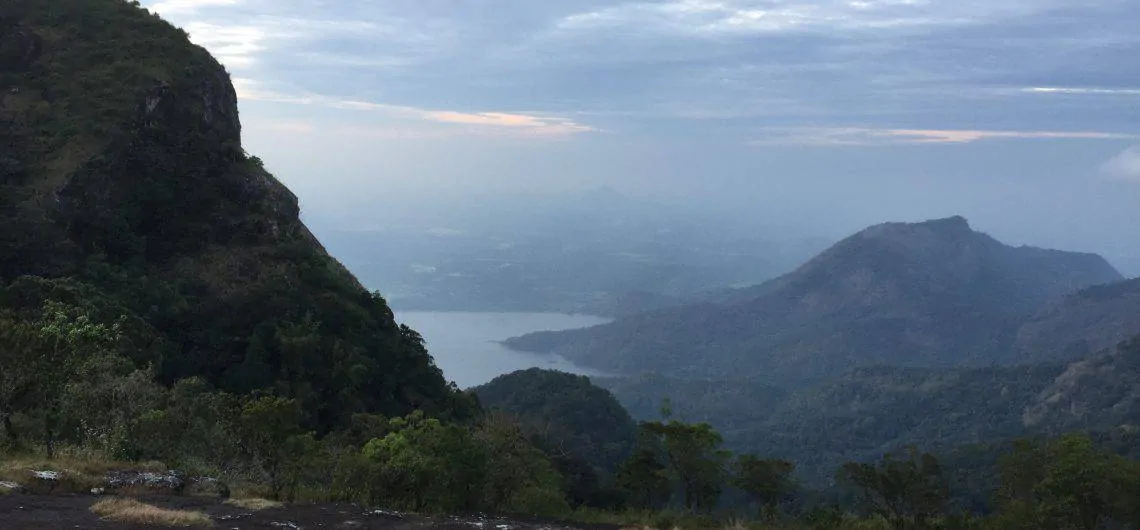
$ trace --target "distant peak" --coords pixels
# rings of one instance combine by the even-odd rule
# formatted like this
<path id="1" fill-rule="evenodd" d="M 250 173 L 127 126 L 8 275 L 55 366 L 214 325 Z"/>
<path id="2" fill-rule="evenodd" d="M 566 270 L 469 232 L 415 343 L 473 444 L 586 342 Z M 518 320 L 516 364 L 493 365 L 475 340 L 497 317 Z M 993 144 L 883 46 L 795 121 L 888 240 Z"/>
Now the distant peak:
<path id="1" fill-rule="evenodd" d="M 975 233 L 966 218 L 956 215 L 951 217 L 934 219 L 915 223 L 891 222 L 870 227 L 861 232 L 862 235 L 872 237 L 897 237 L 905 235 L 914 236 L 922 234 L 954 236 L 961 237 Z"/>
<path id="2" fill-rule="evenodd" d="M 959 215 L 938 219 L 933 219 L 916 224 L 931 228 L 940 229 L 950 229 L 958 231 L 973 231 L 967 219 Z"/>

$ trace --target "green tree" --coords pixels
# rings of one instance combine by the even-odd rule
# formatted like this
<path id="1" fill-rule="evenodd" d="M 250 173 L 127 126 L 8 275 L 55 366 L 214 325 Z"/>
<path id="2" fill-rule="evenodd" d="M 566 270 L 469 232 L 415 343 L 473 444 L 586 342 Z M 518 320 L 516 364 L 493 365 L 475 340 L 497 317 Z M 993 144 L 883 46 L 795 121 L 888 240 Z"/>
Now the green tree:
<path id="1" fill-rule="evenodd" d="M 141 422 L 146 415 L 163 407 L 167 396 L 167 390 L 155 382 L 151 370 L 137 370 L 129 360 L 118 355 L 105 354 L 92 356 L 80 363 L 71 379 L 65 386 L 61 413 L 67 439 L 84 447 L 103 451 L 116 457 L 134 460 L 141 457 L 140 436 Z"/>
<path id="2" fill-rule="evenodd" d="M 758 504 L 762 515 L 767 511 L 771 511 L 788 495 L 795 489 L 795 484 L 791 476 L 795 468 L 794 463 L 785 460 L 773 459 L 762 459 L 754 455 L 747 454 L 738 456 L 733 466 L 732 484 L 749 495 L 754 502 Z"/>
<path id="3" fill-rule="evenodd" d="M 9 444 L 19 446 L 22 442 L 21 434 L 12 421 L 13 416 L 20 410 L 31 406 L 35 401 L 35 395 L 38 388 L 40 360 L 38 353 L 41 348 L 41 341 L 33 326 L 18 319 L 13 315 L 0 316 L 0 366 L 4 367 L 0 371 L 0 418 Z"/>
<path id="4" fill-rule="evenodd" d="M 680 486 L 685 507 L 690 510 L 711 511 L 720 497 L 725 479 L 725 464 L 730 454 L 720 449 L 723 439 L 708 423 L 688 424 L 673 420 L 666 422 L 647 422 L 642 424 L 642 429 L 651 436 L 655 436 L 661 441 L 670 473 Z"/>
<path id="5" fill-rule="evenodd" d="M 0 363 L 5 367 L 0 378 L 0 412 L 4 417 L 5 430 L 13 440 L 19 440 L 19 434 L 11 423 L 11 415 L 21 408 L 39 416 L 43 427 L 41 440 L 48 458 L 54 457 L 61 426 L 68 385 L 75 381 L 80 370 L 88 360 L 103 355 L 114 355 L 122 335 L 119 323 L 111 325 L 95 322 L 84 309 L 49 300 L 43 305 L 41 315 L 35 320 L 30 322 L 10 316 L 0 319 Z"/>
<path id="6" fill-rule="evenodd" d="M 491 511 L 531 515 L 559 516 L 570 510 L 566 501 L 564 480 L 547 457 L 531 442 L 523 428 L 512 418 L 504 414 L 493 412 L 484 417 L 475 429 L 475 438 L 491 460 L 483 489 L 485 504 Z"/>
<path id="7" fill-rule="evenodd" d="M 445 424 L 436 419 L 426 418 L 422 412 L 418 411 L 405 418 L 397 418 L 390 421 L 390 433 L 367 443 L 362 452 L 365 457 L 379 465 L 379 479 L 387 493 L 385 501 L 409 510 L 448 512 L 477 509 L 481 499 L 481 488 L 487 472 L 487 456 L 475 442 L 469 431 L 459 426 Z"/>
<path id="8" fill-rule="evenodd" d="M 243 453 L 257 469 L 263 473 L 270 489 L 270 495 L 275 499 L 280 498 L 285 490 L 294 488 L 299 477 L 298 464 L 306 461 L 309 455 L 307 451 L 312 448 L 311 434 L 305 433 L 300 424 L 301 412 L 296 400 L 273 396 L 263 396 L 249 399 L 242 407 L 237 423 L 239 444 Z"/>
<path id="9" fill-rule="evenodd" d="M 1044 444 L 1024 440 L 1015 443 L 1013 450 L 999 461 L 1002 479 L 997 495 L 1001 510 L 997 520 L 1002 528 L 1051 528 L 1089 530 L 1100 528 L 1107 524 L 1140 526 L 1140 464 L 1109 452 L 1098 449 L 1086 435 L 1072 434 Z"/>
<path id="10" fill-rule="evenodd" d="M 657 508 L 669 501 L 672 494 L 672 490 L 666 465 L 662 463 L 653 449 L 645 447 L 639 447 L 620 467 L 616 477 L 616 484 L 625 494 L 627 504 L 631 507 L 642 509 Z"/>
<path id="11" fill-rule="evenodd" d="M 929 529 L 932 520 L 944 512 L 949 498 L 949 488 L 943 477 L 940 464 L 933 455 L 918 452 L 915 447 L 908 447 L 904 453 L 887 453 L 877 465 L 851 462 L 844 465 L 836 475 L 839 480 L 854 486 L 860 490 L 863 501 L 872 512 L 882 517 L 896 530 Z"/>

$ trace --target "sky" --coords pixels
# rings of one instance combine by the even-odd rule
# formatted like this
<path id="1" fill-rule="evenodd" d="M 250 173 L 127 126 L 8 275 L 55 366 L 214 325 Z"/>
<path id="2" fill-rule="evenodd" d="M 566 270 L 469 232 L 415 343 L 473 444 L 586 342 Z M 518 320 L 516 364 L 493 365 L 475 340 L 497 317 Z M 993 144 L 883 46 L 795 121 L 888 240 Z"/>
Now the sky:
<path id="1" fill-rule="evenodd" d="M 762 219 L 838 236 L 873 223 L 965 215 L 973 225 L 1011 243 L 1100 252 L 1131 274 L 1140 274 L 1140 28 L 1140 2 L 1130 0 L 158 0 L 142 3 L 185 30 L 229 69 L 239 94 L 246 148 L 298 194 L 307 215 L 329 220 L 354 214 L 392 216 L 389 204 L 424 205 L 524 191 L 559 192 L 605 186 L 668 203 L 736 213 L 743 223 Z"/>

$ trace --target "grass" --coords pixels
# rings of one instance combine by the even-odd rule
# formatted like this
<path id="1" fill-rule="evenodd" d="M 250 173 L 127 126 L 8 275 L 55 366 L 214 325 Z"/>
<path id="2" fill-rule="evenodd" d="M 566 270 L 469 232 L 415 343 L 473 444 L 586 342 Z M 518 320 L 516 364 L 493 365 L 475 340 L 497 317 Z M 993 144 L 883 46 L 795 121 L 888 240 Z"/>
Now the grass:
<path id="1" fill-rule="evenodd" d="M 260 511 L 270 509 L 282 508 L 283 503 L 260 498 L 233 498 L 226 500 L 224 504 L 252 511 Z"/>
<path id="2" fill-rule="evenodd" d="M 53 490 L 54 493 L 83 493 L 104 483 L 106 474 L 111 471 L 128 469 L 132 470 L 160 472 L 166 471 L 165 465 L 156 462 L 140 463 L 126 463 L 113 460 L 94 453 L 77 453 L 63 452 L 55 458 L 49 459 L 42 456 L 0 456 L 0 480 L 25 485 L 29 483 L 32 471 L 57 471 L 61 473 L 60 480 Z"/>
<path id="3" fill-rule="evenodd" d="M 207 514 L 193 511 L 164 509 L 127 498 L 109 498 L 98 501 L 89 510 L 105 520 L 144 525 L 154 525 L 176 527 L 213 526 L 213 522 Z"/>

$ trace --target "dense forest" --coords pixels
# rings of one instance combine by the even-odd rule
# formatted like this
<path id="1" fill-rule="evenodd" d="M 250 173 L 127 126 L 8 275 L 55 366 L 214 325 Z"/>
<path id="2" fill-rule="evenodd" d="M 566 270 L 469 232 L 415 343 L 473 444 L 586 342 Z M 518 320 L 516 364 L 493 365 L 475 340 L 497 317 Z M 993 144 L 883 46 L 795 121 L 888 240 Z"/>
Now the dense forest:
<path id="1" fill-rule="evenodd" d="M 540 370 L 510 374 L 468 393 L 446 382 L 417 332 L 397 323 L 383 296 L 366 290 L 300 223 L 297 199 L 242 148 L 235 92 L 225 70 L 187 35 L 133 2 L 118 0 L 13 0 L 0 13 L 0 287 L 0 495 L 15 494 L 37 469 L 61 469 L 59 493 L 91 495 L 94 475 L 116 469 L 162 468 L 218 479 L 228 491 L 291 501 L 332 501 L 426 513 L 492 512 L 656 528 L 739 526 L 806 528 L 1098 528 L 1108 525 L 1140 526 L 1140 465 L 1133 461 L 1140 340 L 1075 362 L 1028 368 L 980 367 L 944 372 L 866 367 L 826 386 L 797 392 L 740 381 L 733 385 L 649 379 L 599 387 L 586 378 Z M 1000 257 L 995 274 L 1008 275 L 1035 260 L 1073 260 L 1073 274 L 1015 275 L 1024 285 L 1080 287 L 1114 275 L 1095 258 L 1024 251 L 1012 254 L 980 239 L 981 254 Z M 642 398 L 631 416 L 618 400 L 638 384 L 666 392 Z M 1041 294 L 1031 290 L 990 294 L 1019 308 Z M 677 389 L 703 399 L 666 399 Z M 905 288 L 919 288 L 922 278 L 908 275 Z"/>

